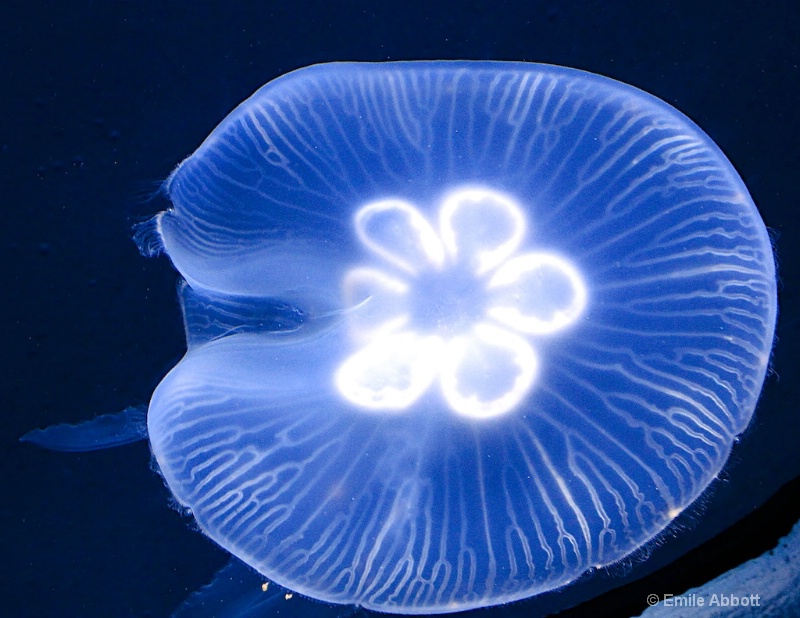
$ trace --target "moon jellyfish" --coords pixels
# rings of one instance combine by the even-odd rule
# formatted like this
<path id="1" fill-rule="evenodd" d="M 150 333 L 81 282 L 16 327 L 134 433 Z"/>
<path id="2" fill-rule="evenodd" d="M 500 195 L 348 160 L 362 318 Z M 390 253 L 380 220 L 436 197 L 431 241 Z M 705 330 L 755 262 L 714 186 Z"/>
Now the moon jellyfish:
<path id="1" fill-rule="evenodd" d="M 169 489 L 209 538 L 270 580 L 313 599 L 403 614 L 444 613 L 510 602 L 565 586 L 593 569 L 621 561 L 657 536 L 714 481 L 754 412 L 770 358 L 777 308 L 774 262 L 767 231 L 740 177 L 710 138 L 671 106 L 630 86 L 577 70 L 537 64 L 485 62 L 403 62 L 379 64 L 337 63 L 301 69 L 268 83 L 229 115 L 164 185 L 172 204 L 139 232 L 144 251 L 165 251 L 185 281 L 181 290 L 189 351 L 154 391 L 146 420 L 152 450 Z"/>

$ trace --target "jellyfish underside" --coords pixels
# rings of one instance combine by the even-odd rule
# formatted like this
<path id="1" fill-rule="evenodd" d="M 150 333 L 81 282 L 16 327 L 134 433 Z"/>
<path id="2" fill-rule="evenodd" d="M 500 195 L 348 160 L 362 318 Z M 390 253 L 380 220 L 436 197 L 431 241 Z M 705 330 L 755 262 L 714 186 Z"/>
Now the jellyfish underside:
<path id="1" fill-rule="evenodd" d="M 173 207 L 149 224 L 185 282 L 181 291 L 189 350 L 152 395 L 147 422 L 151 447 L 167 485 L 206 535 L 264 577 L 313 599 L 401 614 L 443 613 L 507 603 L 565 586 L 592 569 L 622 560 L 662 532 L 717 476 L 754 411 L 767 368 L 776 317 L 775 277 L 769 236 L 742 182 L 726 158 L 703 132 L 670 106 L 629 86 L 572 69 L 523 63 L 413 62 L 317 65 L 270 82 L 231 113 L 165 183 Z"/>

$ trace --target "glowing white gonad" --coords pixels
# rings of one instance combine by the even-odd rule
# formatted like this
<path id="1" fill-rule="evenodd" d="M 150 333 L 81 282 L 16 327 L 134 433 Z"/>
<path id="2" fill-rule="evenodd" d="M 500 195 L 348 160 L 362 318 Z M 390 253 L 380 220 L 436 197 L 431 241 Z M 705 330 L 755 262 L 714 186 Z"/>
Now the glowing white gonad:
<path id="1" fill-rule="evenodd" d="M 540 364 L 531 339 L 558 332 L 574 322 L 585 310 L 588 292 L 579 271 L 563 257 L 547 253 L 517 253 L 527 231 L 523 209 L 508 196 L 482 187 L 466 187 L 447 194 L 438 211 L 439 232 L 418 209 L 406 201 L 391 199 L 369 203 L 357 211 L 354 222 L 358 239 L 377 258 L 376 263 L 356 266 L 345 275 L 342 286 L 347 307 L 361 306 L 349 316 L 357 349 L 339 367 L 334 378 L 340 394 L 361 410 L 399 412 L 408 409 L 438 381 L 447 410 L 472 418 L 491 418 L 514 411 L 529 393 L 536 379 Z"/>
<path id="2" fill-rule="evenodd" d="M 485 418 L 500 415 L 510 411 L 518 404 L 531 387 L 538 369 L 538 361 L 532 347 L 522 338 L 511 332 L 491 324 L 482 323 L 475 326 L 470 336 L 460 336 L 449 341 L 442 361 L 440 378 L 443 394 L 451 409 L 463 415 L 475 418 Z M 483 399 L 469 389 L 482 381 L 503 382 L 502 394 L 490 399 Z"/>
<path id="3" fill-rule="evenodd" d="M 498 296 L 496 302 L 488 311 L 488 315 L 506 325 L 528 334 L 548 334 L 562 329 L 574 321 L 586 309 L 587 291 L 580 274 L 570 263 L 556 255 L 544 253 L 533 253 L 523 255 L 507 261 L 497 270 L 488 282 L 488 289 L 500 292 L 505 290 L 506 302 Z"/>
<path id="4" fill-rule="evenodd" d="M 391 199 L 370 203 L 358 210 L 355 219 L 355 226 L 360 241 L 366 246 L 389 263 L 407 272 L 412 273 L 425 266 L 440 267 L 444 261 L 444 250 L 441 242 L 433 228 L 421 213 L 410 203 L 400 200 Z"/>
<path id="5" fill-rule="evenodd" d="M 435 377 L 442 358 L 443 341 L 436 336 L 420 337 L 411 331 L 383 336 L 353 354 L 342 364 L 337 373 L 337 381 L 340 391 L 352 402 L 363 408 L 375 410 L 402 410 L 414 403 L 428 388 Z"/>
<path id="6" fill-rule="evenodd" d="M 473 255 L 473 269 L 476 275 L 481 275 L 502 263 L 517 249 L 525 234 L 525 219 L 521 210 L 514 201 L 497 192 L 479 188 L 458 190 L 448 195 L 441 206 L 439 218 L 442 239 L 450 256 L 457 257 L 465 252 Z M 474 217 L 468 217 L 471 210 Z M 480 221 L 475 221 L 476 214 Z"/>

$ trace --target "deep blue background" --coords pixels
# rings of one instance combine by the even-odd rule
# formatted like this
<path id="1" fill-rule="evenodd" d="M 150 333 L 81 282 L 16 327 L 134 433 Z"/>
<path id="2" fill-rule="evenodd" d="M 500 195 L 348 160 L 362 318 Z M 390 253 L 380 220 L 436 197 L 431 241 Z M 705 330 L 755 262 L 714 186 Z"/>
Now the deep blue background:
<path id="1" fill-rule="evenodd" d="M 775 238 L 782 282 L 779 344 L 755 422 L 734 454 L 731 466 L 678 541 L 691 545 L 709 529 L 751 512 L 800 468 L 796 358 L 800 345 L 797 283 L 800 279 L 800 17 L 792 2 L 505 2 L 501 0 L 453 2 L 284 2 L 4 2 L 0 8 L 0 187 L 3 314 L 2 395 L 0 415 L 0 614 L 11 616 L 164 616 L 225 563 L 227 558 L 172 509 L 160 478 L 150 470 L 146 443 L 82 455 L 50 453 L 16 441 L 31 428 L 84 419 L 145 402 L 162 376 L 180 357 L 184 348 L 175 290 L 176 277 L 167 260 L 141 258 L 131 240 L 131 225 L 165 206 L 154 197 L 158 184 L 234 106 L 271 78 L 304 65 L 332 60 L 499 59 L 546 62 L 584 69 L 631 83 L 671 103 L 692 118 L 721 146 L 743 177 Z M 715 545 L 700 550 L 657 578 L 606 596 L 588 609 L 594 615 L 625 615 L 643 610 L 645 593 L 678 593 L 771 546 L 800 514 L 788 506 L 799 494 L 797 481 Z M 523 605 L 480 614 L 487 616 L 530 615 Z M 638 563 L 613 570 L 611 580 L 642 567 Z M 654 559 L 670 561 L 668 550 L 655 548 Z"/>

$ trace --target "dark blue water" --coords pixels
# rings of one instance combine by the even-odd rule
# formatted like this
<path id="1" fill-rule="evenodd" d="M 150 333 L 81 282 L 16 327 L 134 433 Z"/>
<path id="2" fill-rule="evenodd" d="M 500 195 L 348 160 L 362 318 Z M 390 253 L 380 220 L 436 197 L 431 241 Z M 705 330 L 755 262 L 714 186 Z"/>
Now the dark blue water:
<path id="1" fill-rule="evenodd" d="M 621 584 L 671 561 L 673 567 L 601 597 L 575 615 L 638 615 L 648 593 L 682 592 L 771 547 L 799 517 L 797 437 L 800 431 L 796 350 L 800 348 L 799 259 L 800 79 L 800 14 L 783 3 L 759 3 L 493 2 L 247 2 L 163 3 L 54 2 L 6 3 L 0 9 L 0 191 L 4 334 L 0 439 L 0 605 L 0 614 L 11 616 L 165 616 L 228 560 L 175 510 L 159 476 L 152 471 L 146 443 L 86 454 L 53 454 L 16 441 L 25 431 L 59 422 L 73 422 L 146 402 L 157 382 L 184 352 L 183 334 L 175 292 L 176 275 L 166 259 L 143 259 L 131 240 L 131 226 L 166 206 L 155 195 L 158 185 L 235 105 L 268 80 L 303 65 L 334 60 L 489 59 L 549 62 L 599 73 L 642 88 L 680 109 L 704 129 L 737 167 L 774 236 L 781 280 L 781 312 L 774 361 L 755 420 L 735 450 L 721 481 L 681 523 L 686 530 L 650 553 L 595 577 L 579 592 L 568 590 L 549 596 L 551 606 L 570 605 L 600 588 Z M 481 618 L 531 615 L 539 606 L 525 604 L 473 613 Z M 679 561 L 675 557 L 744 517 L 738 527 Z"/>

